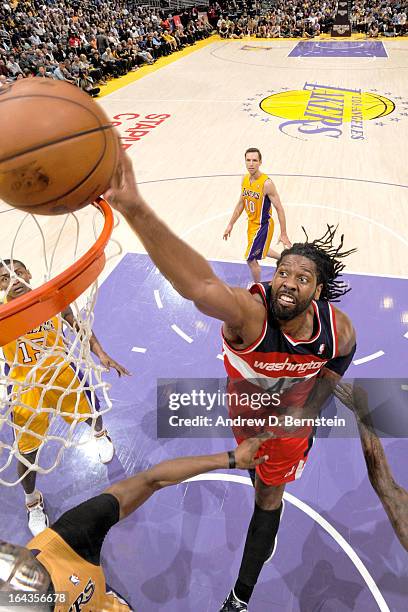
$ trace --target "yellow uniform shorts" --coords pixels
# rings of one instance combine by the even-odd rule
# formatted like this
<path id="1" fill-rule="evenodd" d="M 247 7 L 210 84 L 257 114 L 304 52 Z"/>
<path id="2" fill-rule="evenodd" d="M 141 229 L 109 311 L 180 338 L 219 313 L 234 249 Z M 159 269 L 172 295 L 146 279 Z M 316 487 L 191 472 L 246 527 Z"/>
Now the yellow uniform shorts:
<path id="1" fill-rule="evenodd" d="M 245 260 L 251 260 L 255 259 L 258 260 L 264 259 L 267 255 L 274 232 L 274 223 L 272 219 L 269 222 L 262 225 L 256 225 L 249 222 L 247 231 L 248 241 L 247 248 L 245 254 Z"/>

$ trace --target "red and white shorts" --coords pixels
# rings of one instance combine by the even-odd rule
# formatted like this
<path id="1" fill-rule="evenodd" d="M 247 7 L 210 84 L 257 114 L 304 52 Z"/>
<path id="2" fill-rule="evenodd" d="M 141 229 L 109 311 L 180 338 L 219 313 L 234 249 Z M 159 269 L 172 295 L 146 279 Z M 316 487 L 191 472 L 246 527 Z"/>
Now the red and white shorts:
<path id="1" fill-rule="evenodd" d="M 268 459 L 263 463 L 256 467 L 256 472 L 264 484 L 268 486 L 277 486 L 300 478 L 307 460 L 309 451 L 313 443 L 313 433 L 309 437 L 293 438 L 276 438 L 267 440 L 259 449 L 256 458 L 268 454 Z M 245 439 L 235 435 L 238 445 Z"/>

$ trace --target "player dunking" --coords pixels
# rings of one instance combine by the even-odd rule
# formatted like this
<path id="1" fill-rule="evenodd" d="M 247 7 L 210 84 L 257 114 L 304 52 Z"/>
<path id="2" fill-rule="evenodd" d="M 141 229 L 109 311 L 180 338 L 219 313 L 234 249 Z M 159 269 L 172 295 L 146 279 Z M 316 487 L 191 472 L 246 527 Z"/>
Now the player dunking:
<path id="1" fill-rule="evenodd" d="M 100 558 L 101 548 L 105 537 L 112 526 L 132 513 L 151 497 L 158 490 L 211 470 L 234 468 L 247 469 L 265 462 L 266 456 L 254 458 L 267 435 L 257 438 L 248 439 L 233 451 L 204 456 L 182 457 L 159 464 L 148 470 L 114 484 L 98 496 L 90 499 L 68 511 L 50 527 L 31 540 L 26 548 L 8 543 L 0 540 L 0 591 L 5 591 L 2 601 L 12 603 L 16 598 L 18 589 L 27 593 L 48 594 L 50 602 L 55 595 L 55 606 L 51 605 L 46 608 L 58 612 L 131 612 L 130 605 L 118 594 L 107 586 Z M 20 593 L 19 611 L 32 610 L 32 603 L 25 607 Z M 62 604 L 61 593 L 66 598 Z"/>
<path id="2" fill-rule="evenodd" d="M 330 304 L 349 289 L 337 278 L 344 266 L 339 260 L 349 253 L 342 252 L 342 239 L 338 247 L 333 246 L 335 231 L 329 227 L 323 239 L 311 242 L 299 243 L 284 251 L 277 263 L 277 269 L 271 283 L 255 285 L 251 291 L 229 286 L 216 276 L 206 260 L 178 237 L 163 223 L 141 197 L 134 176 L 130 159 L 123 154 L 120 168 L 106 197 L 124 216 L 143 244 L 156 266 L 184 298 L 192 300 L 200 311 L 223 321 L 225 364 L 229 377 L 239 380 L 249 379 L 269 390 L 284 391 L 288 410 L 300 412 L 306 416 L 316 416 L 351 362 L 355 349 L 355 332 L 348 316 Z M 222 611 L 245 611 L 263 565 L 273 550 L 282 507 L 282 498 L 286 483 L 300 476 L 311 444 L 311 436 L 309 431 L 303 436 L 272 439 L 263 444 L 270 459 L 257 467 L 255 482 L 255 506 L 248 532 L 238 580 L 222 606 Z"/>
<path id="3" fill-rule="evenodd" d="M 42 439 L 46 434 L 49 424 L 49 412 L 38 408 L 42 393 L 42 387 L 33 385 L 33 380 L 46 386 L 52 378 L 52 387 L 43 394 L 41 403 L 44 408 L 55 408 L 63 392 L 57 388 L 72 389 L 72 393 L 66 394 L 61 403 L 61 411 L 65 413 L 91 413 L 100 408 L 95 395 L 95 409 L 86 391 L 81 391 L 78 402 L 76 390 L 80 385 L 80 374 L 63 360 L 67 352 L 64 344 L 60 318 L 54 317 L 35 329 L 2 347 L 9 380 L 15 381 L 12 392 L 20 404 L 13 407 L 13 422 L 18 428 L 27 425 L 27 431 L 18 436 L 18 450 L 30 464 L 34 464 Z M 35 536 L 49 525 L 41 492 L 35 488 L 37 471 L 29 470 L 23 462 L 18 461 L 17 468 L 19 478 L 28 472 L 21 482 L 25 492 L 25 499 L 28 515 L 28 527 Z M 5 259 L 0 267 L 0 290 L 6 292 L 6 301 L 15 299 L 31 290 L 30 286 L 31 274 L 22 261 Z M 95 419 L 95 437 L 100 458 L 103 463 L 107 463 L 113 458 L 114 448 L 100 416 Z M 106 354 L 93 332 L 90 338 L 90 348 L 99 359 L 102 366 L 115 369 L 120 376 L 130 374 L 126 369 Z M 39 369 L 35 368 L 39 350 L 46 347 L 53 350 Z M 69 306 L 61 315 L 73 329 L 77 325 L 71 308 Z M 72 422 L 72 418 L 63 416 L 68 423 Z M 6 264 L 13 272 L 11 279 Z M 90 426 L 93 419 L 89 417 L 86 421 Z M 38 435 L 30 435 L 30 431 Z"/>
<path id="4" fill-rule="evenodd" d="M 261 278 L 261 271 L 258 261 L 268 256 L 279 260 L 279 253 L 270 248 L 271 241 L 274 233 L 274 222 L 272 214 L 272 204 L 276 211 L 280 227 L 280 236 L 278 242 L 282 242 L 285 248 L 290 248 L 291 244 L 286 232 L 286 220 L 285 213 L 275 186 L 269 177 L 259 171 L 262 160 L 261 152 L 256 148 L 249 148 L 245 153 L 245 161 L 248 172 L 243 178 L 240 197 L 223 235 L 224 241 L 230 237 L 234 224 L 245 209 L 248 219 L 247 237 L 248 241 L 245 258 L 250 269 L 254 282 L 259 282 Z"/>

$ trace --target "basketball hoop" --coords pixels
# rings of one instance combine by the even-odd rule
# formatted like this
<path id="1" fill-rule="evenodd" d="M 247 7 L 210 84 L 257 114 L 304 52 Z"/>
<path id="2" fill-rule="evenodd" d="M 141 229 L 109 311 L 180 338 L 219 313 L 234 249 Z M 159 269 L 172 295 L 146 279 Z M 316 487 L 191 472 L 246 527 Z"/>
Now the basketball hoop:
<path id="1" fill-rule="evenodd" d="M 104 199 L 100 198 L 93 205 L 101 210 L 105 218 L 105 224 L 101 234 L 93 246 L 76 262 L 55 278 L 15 300 L 0 306 L 0 347 L 30 330 L 59 313 L 81 295 L 96 279 L 104 268 L 105 262 L 105 247 L 111 235 L 113 227 L 113 214 L 111 208 Z"/>
<path id="2" fill-rule="evenodd" d="M 8 248 L 1 227 L 2 249 L 1 256 L 12 261 L 8 265 L 0 257 L 0 263 L 8 272 L 10 277 L 8 291 L 15 280 L 14 263 L 22 260 L 27 269 L 37 265 L 34 276 L 40 276 L 38 267 L 40 258 L 45 282 L 20 296 L 0 305 L 0 433 L 0 484 L 13 486 L 23 479 L 16 476 L 15 465 L 16 458 L 29 469 L 44 474 L 52 471 L 59 463 L 66 448 L 86 443 L 92 438 L 97 418 L 111 409 L 107 382 L 103 380 L 103 367 L 93 359 L 90 349 L 90 343 L 98 286 L 98 278 L 107 260 L 105 252 L 109 244 L 114 243 L 120 247 L 111 237 L 114 221 L 112 210 L 102 197 L 92 205 L 63 217 L 36 217 L 8 207 L 0 212 L 14 215 L 11 223 L 19 222 L 15 236 L 10 236 Z M 76 321 L 74 328 L 60 315 L 69 305 L 72 309 Z M 32 450 L 38 450 L 35 463 L 31 464 L 24 456 Z M 33 241 L 33 231 L 37 227 L 42 240 Z M 72 250 L 74 263 L 67 266 L 67 253 Z M 35 251 L 27 253 L 27 241 L 36 245 Z M 91 217 L 95 242 L 89 246 L 92 236 L 89 230 Z M 66 382 L 67 370 L 75 382 Z M 57 275 L 54 271 L 58 266 L 63 269 Z M 81 426 L 85 419 L 91 428 Z M 48 423 L 46 427 L 37 425 L 44 422 Z M 23 278 L 20 283 L 27 284 Z"/>

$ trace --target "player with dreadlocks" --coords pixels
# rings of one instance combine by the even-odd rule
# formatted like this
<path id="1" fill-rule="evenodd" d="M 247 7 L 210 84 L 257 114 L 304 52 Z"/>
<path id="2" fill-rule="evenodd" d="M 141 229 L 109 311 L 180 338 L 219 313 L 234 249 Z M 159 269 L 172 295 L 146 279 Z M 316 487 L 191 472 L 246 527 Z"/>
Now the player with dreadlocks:
<path id="1" fill-rule="evenodd" d="M 353 251 L 343 251 L 343 235 L 338 246 L 333 245 L 337 229 L 330 226 L 321 239 L 295 244 L 281 254 L 274 277 L 270 283 L 257 283 L 249 290 L 230 286 L 216 276 L 207 261 L 187 244 L 177 237 L 143 200 L 135 180 L 130 159 L 123 153 L 120 167 L 106 196 L 113 206 L 122 213 L 143 244 L 156 266 L 183 297 L 194 302 L 200 312 L 223 321 L 224 361 L 229 380 L 229 386 L 238 391 L 236 403 L 228 407 L 234 417 L 240 410 L 239 392 L 243 389 L 267 390 L 270 397 L 280 398 L 280 413 L 301 413 L 308 417 L 316 416 L 351 362 L 355 349 L 355 333 L 349 317 L 330 303 L 348 291 L 348 286 L 337 278 L 344 267 L 341 260 Z M 300 477 L 312 443 L 312 431 L 302 431 L 296 435 L 269 439 L 260 449 L 270 458 L 257 467 L 254 477 L 255 506 L 249 527 L 238 580 L 222 606 L 222 612 L 245 611 L 263 565 L 273 552 L 282 510 L 282 498 L 286 483 Z M 255 432 L 233 431 L 238 442 Z"/>

